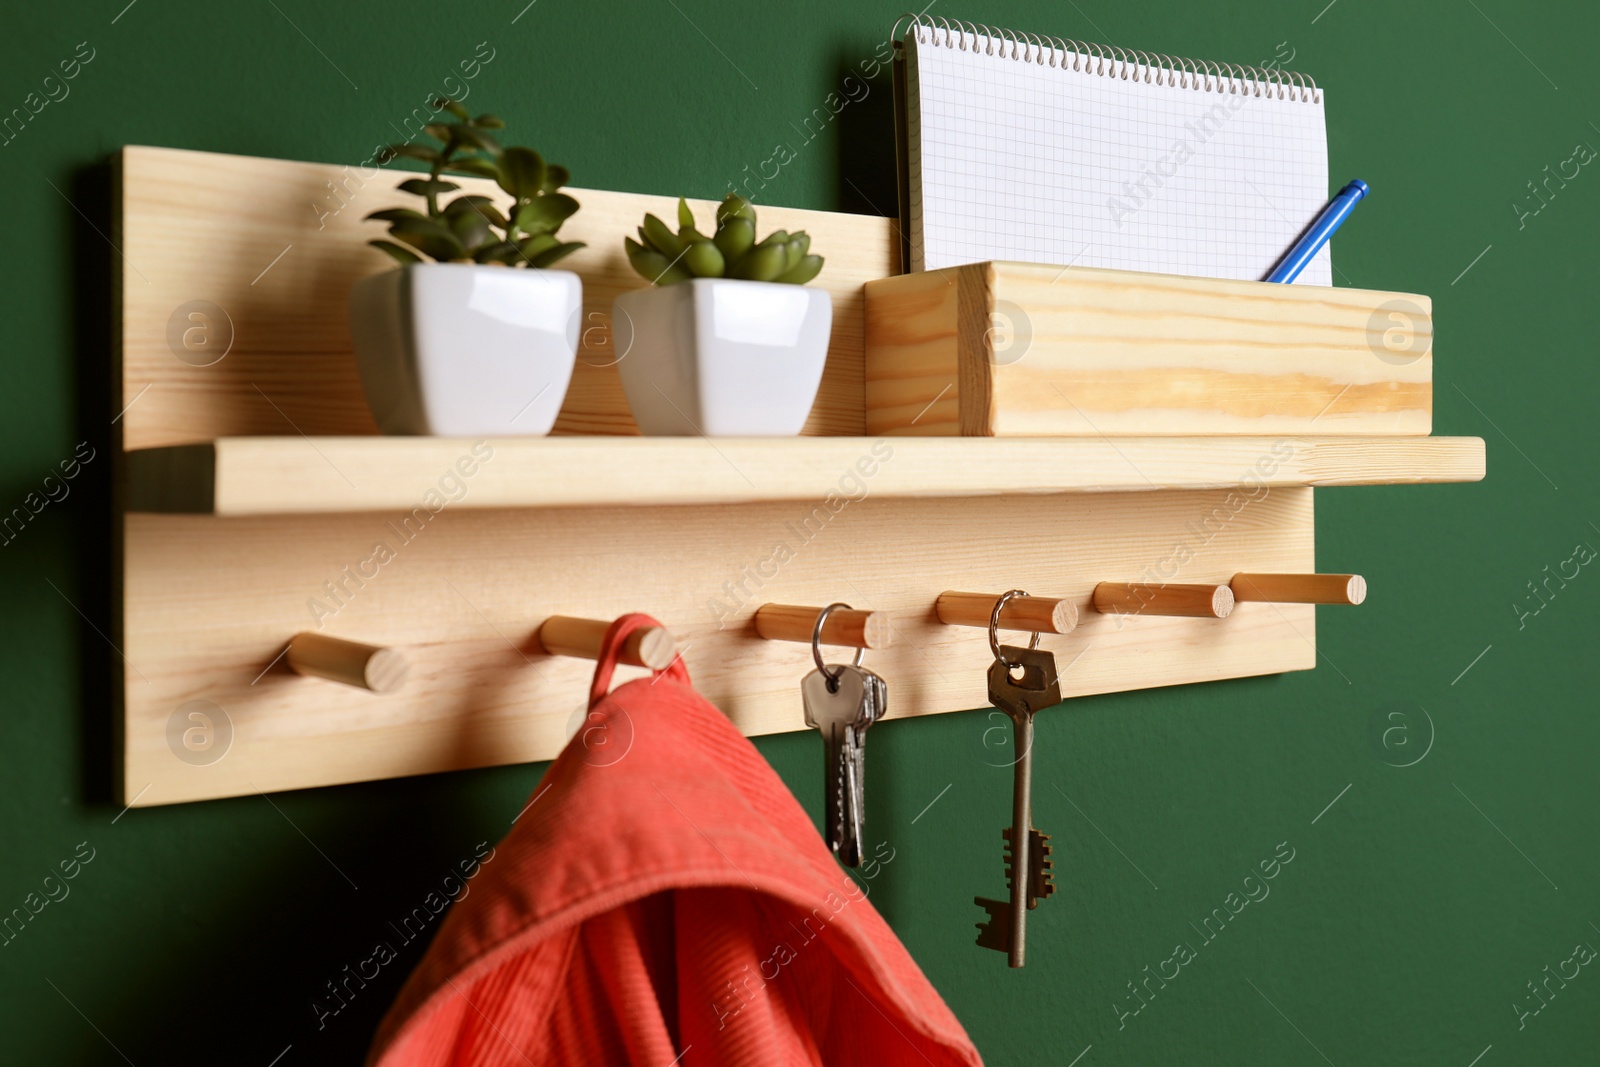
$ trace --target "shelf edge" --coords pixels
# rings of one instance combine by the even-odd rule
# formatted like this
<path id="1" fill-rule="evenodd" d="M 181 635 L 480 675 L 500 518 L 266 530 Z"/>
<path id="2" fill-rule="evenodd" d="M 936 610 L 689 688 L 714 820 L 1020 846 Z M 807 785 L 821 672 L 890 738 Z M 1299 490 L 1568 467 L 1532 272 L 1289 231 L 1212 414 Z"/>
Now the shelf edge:
<path id="1" fill-rule="evenodd" d="M 795 439 L 560 437 L 472 441 L 461 438 L 303 437 L 221 438 L 208 443 L 128 451 L 127 511 L 178 514 L 255 515 L 337 513 L 402 509 L 724 505 L 789 500 L 822 502 L 834 494 L 851 499 L 1200 490 L 1224 488 L 1454 483 L 1479 481 L 1485 476 L 1485 442 L 1471 437 L 1213 437 L 1043 438 L 810 437 Z"/>

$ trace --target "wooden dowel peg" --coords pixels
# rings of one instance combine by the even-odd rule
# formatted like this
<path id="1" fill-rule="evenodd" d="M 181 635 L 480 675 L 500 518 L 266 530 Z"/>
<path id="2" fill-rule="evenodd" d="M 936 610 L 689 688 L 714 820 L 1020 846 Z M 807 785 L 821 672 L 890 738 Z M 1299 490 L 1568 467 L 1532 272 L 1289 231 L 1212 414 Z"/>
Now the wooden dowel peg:
<path id="1" fill-rule="evenodd" d="M 404 682 L 409 666 L 406 656 L 399 649 L 369 645 L 312 632 L 301 632 L 290 640 L 286 663 L 298 674 L 326 679 L 379 693 L 393 692 Z"/>
<path id="2" fill-rule="evenodd" d="M 1362 576 L 1349 574 L 1240 573 L 1233 577 L 1229 587 L 1237 601 L 1355 605 L 1361 604 L 1366 596 L 1366 582 Z"/>
<path id="3" fill-rule="evenodd" d="M 1093 598 L 1095 610 L 1104 614 L 1152 615 L 1225 619 L 1233 610 L 1235 599 L 1229 585 L 1195 584 L 1162 584 L 1103 582 L 1095 587 Z"/>
<path id="4" fill-rule="evenodd" d="M 999 629 L 1058 634 L 1071 634 L 1078 622 L 1078 609 L 1073 601 L 1065 599 L 1019 595 L 1009 599 L 1002 610 L 999 621 Z M 947 591 L 938 596 L 935 607 L 939 620 L 946 625 L 962 625 L 988 629 L 996 602 L 1001 598 L 997 594 Z"/>
<path id="5" fill-rule="evenodd" d="M 820 644 L 870 649 L 884 648 L 892 643 L 893 631 L 889 615 L 883 612 L 849 609 L 840 607 L 829 613 L 822 630 Z M 811 643 L 817 620 L 824 608 L 779 604 L 764 604 L 754 613 L 757 633 L 764 639 Z"/>
<path id="6" fill-rule="evenodd" d="M 537 641 L 549 654 L 598 660 L 606 631 L 611 623 L 607 621 L 563 616 L 551 616 L 539 627 Z M 664 627 L 646 627 L 634 631 L 624 640 L 618 661 L 624 664 L 658 670 L 666 669 L 677 655 L 676 638 Z"/>

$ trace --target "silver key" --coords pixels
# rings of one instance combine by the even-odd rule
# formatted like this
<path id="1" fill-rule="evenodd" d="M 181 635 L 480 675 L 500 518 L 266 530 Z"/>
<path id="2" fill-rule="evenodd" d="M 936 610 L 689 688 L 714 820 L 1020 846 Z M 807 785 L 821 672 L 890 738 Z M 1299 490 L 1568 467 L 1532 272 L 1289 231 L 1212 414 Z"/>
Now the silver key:
<path id="1" fill-rule="evenodd" d="M 864 733 L 882 715 L 886 704 L 886 685 L 879 676 L 855 666 L 830 665 L 823 670 L 812 671 L 801 683 L 806 723 L 823 734 L 825 749 L 825 828 L 829 846 L 844 865 L 854 867 L 860 863 L 864 823 Z"/>
<path id="2" fill-rule="evenodd" d="M 887 685 L 883 678 L 872 672 L 851 667 L 863 675 L 868 698 L 863 704 L 861 714 L 848 732 L 853 744 L 853 750 L 850 756 L 855 791 L 852 803 L 857 844 L 864 840 L 865 808 L 864 768 L 865 764 L 865 734 L 868 728 L 887 713 Z"/>

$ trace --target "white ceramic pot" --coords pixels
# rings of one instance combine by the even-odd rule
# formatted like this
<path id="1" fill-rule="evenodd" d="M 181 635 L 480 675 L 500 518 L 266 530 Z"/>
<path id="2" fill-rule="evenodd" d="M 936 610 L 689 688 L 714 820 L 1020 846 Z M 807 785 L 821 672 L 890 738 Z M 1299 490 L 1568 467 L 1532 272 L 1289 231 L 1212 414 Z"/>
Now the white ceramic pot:
<path id="1" fill-rule="evenodd" d="M 352 289 L 350 303 L 351 330 L 364 393 L 380 430 L 386 434 L 457 436 L 543 435 L 550 431 L 565 396 L 575 361 L 581 309 L 581 281 L 573 272 L 448 263 L 413 264 L 360 280 Z"/>
<path id="2" fill-rule="evenodd" d="M 625 394 L 638 427 L 645 435 L 786 436 L 800 433 L 813 404 L 825 364 L 832 319 L 831 295 L 826 290 L 795 285 L 719 278 L 702 279 L 626 292 L 615 299 L 611 329 Z"/>

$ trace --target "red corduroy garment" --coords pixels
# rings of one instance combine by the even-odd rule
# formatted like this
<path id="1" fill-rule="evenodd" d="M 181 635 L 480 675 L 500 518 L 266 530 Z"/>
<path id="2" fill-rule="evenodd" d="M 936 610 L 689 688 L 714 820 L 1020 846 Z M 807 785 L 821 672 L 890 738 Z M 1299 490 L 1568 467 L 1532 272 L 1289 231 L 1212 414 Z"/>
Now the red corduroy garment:
<path id="1" fill-rule="evenodd" d="M 629 614 L 611 626 L 594 678 L 587 724 L 550 766 L 527 809 L 475 879 L 474 891 L 454 907 L 380 1028 L 368 1062 L 379 1067 L 534 1067 L 587 1064 L 879 1067 L 886 1064 L 978 1065 L 982 1062 L 963 1029 L 854 880 L 840 869 L 804 811 L 760 754 L 717 709 L 693 690 L 683 662 L 607 693 L 621 642 L 633 629 L 656 624 L 646 616 Z"/>

